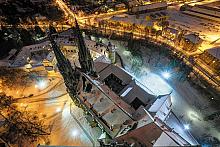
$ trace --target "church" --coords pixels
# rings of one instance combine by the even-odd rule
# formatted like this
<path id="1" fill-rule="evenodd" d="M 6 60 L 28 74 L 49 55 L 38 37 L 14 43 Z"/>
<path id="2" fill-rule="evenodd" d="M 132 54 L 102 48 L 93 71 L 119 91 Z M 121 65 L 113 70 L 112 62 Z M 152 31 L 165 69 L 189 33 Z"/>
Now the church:
<path id="1" fill-rule="evenodd" d="M 102 133 L 98 139 L 101 145 L 107 145 L 115 142 L 123 144 L 127 144 L 139 147 L 142 146 L 186 146 L 191 144 L 189 143 L 171 128 L 166 125 L 164 121 L 169 114 L 170 113 L 172 104 L 170 94 L 162 95 L 156 95 L 150 90 L 135 79 L 135 78 L 122 68 L 115 64 L 115 52 L 112 48 L 110 56 L 102 55 L 93 61 L 89 50 L 85 42 L 80 29 L 76 20 L 75 33 L 77 40 L 78 50 L 78 59 L 81 67 L 76 66 L 72 66 L 68 59 L 64 55 L 54 40 L 54 36 L 49 33 L 49 36 L 57 62 L 57 66 L 64 80 L 68 92 L 75 105 L 83 109 L 86 113 L 92 117 L 102 131 Z"/>

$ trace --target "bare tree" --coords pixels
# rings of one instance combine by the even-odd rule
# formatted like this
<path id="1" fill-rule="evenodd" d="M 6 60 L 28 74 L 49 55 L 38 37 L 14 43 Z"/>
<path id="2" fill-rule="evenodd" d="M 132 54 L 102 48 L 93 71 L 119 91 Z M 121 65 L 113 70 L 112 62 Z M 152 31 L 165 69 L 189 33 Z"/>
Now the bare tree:
<path id="1" fill-rule="evenodd" d="M 0 80 L 1 82 L 0 89 L 2 88 L 6 88 L 13 89 L 19 87 L 25 83 L 29 83 L 31 82 L 31 78 L 30 73 L 23 71 L 25 70 L 19 69 L 14 69 L 4 68 L 0 68 Z"/>
<path id="2" fill-rule="evenodd" d="M 16 144 L 19 146 L 23 146 L 26 144 L 32 144 L 35 142 L 45 138 L 45 136 L 49 135 L 49 128 L 48 126 L 44 124 L 44 120 L 43 118 L 39 118 L 35 112 L 31 112 L 26 110 L 19 110 L 13 102 L 14 102 L 13 97 L 9 96 L 7 96 L 3 93 L 1 93 L 0 96 L 0 118 L 3 123 L 0 127 L 1 132 L 0 133 L 0 138 L 9 144 Z"/>

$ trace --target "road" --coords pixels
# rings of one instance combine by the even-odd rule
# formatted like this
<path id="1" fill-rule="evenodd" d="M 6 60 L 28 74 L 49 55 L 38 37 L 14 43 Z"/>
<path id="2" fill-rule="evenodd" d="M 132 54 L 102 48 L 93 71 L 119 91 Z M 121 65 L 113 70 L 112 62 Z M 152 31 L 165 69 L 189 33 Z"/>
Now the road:
<path id="1" fill-rule="evenodd" d="M 4 27 L 7 28 L 15 28 L 13 27 L 27 29 L 34 28 L 35 26 L 39 26 L 41 28 L 49 28 L 49 24 L 32 24 L 34 25 L 26 24 L 12 25 L 6 25 L 2 24 L 1 23 L 0 28 Z M 58 28 L 56 29 L 61 30 L 66 29 L 64 30 L 71 28 L 71 26 L 69 25 L 57 25 L 53 27 Z"/>
<path id="2" fill-rule="evenodd" d="M 29 83 L 25 89 L 17 93 L 15 89 L 14 90 L 6 91 L 8 95 L 15 95 L 13 96 L 20 95 L 27 95 L 31 93 L 35 96 L 31 97 L 17 99 L 16 103 L 19 109 L 24 109 L 28 111 L 36 112 L 40 118 L 45 120 L 45 124 L 50 126 L 51 133 L 47 139 L 39 141 L 35 145 L 36 147 L 38 143 L 42 145 L 67 146 L 92 146 L 98 143 L 96 139 L 101 135 L 96 133 L 97 130 L 92 129 L 87 122 L 86 119 L 81 119 L 84 115 L 83 111 L 75 106 L 66 91 L 66 88 L 63 82 L 61 75 L 57 73 L 56 76 L 52 75 L 45 76 L 41 76 L 41 80 L 45 81 L 45 86 L 41 87 L 36 87 L 36 82 L 34 79 L 30 85 Z M 87 129 L 81 128 L 81 123 Z M 30 145 L 27 145 L 23 147 L 30 147 Z M 53 78 L 53 80 L 49 79 Z M 97 133 L 101 133 L 100 131 Z"/>
<path id="3" fill-rule="evenodd" d="M 72 12 L 70 8 L 61 0 L 56 0 L 56 2 L 59 6 L 61 10 L 62 9 L 64 12 L 66 16 L 70 17 L 71 20 L 72 18 L 72 20 L 76 18 L 78 22 L 79 20 L 82 23 L 88 19 L 91 19 L 107 17 L 111 16 L 116 15 L 127 12 L 127 10 L 126 9 L 122 10 L 120 10 L 112 12 L 105 13 L 96 15 L 94 14 L 87 16 L 81 16 L 83 17 L 78 16 Z M 74 25 L 74 21 L 72 21 L 73 23 Z"/>

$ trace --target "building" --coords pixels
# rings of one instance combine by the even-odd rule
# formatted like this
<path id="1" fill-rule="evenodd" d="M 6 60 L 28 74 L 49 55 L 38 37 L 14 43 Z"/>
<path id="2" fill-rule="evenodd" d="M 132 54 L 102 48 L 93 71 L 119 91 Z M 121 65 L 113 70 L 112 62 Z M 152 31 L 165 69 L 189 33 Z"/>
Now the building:
<path id="1" fill-rule="evenodd" d="M 23 47 L 20 51 L 15 54 L 13 51 L 13 58 L 12 60 L 10 55 L 10 67 L 21 67 L 25 65 L 30 63 L 33 67 L 45 65 L 47 70 L 48 69 L 52 69 L 50 68 L 53 64 L 53 69 L 56 69 L 56 62 L 55 57 L 52 52 L 51 45 L 49 41 L 45 41 L 40 43 Z M 79 59 L 76 53 L 78 53 L 78 48 L 75 39 L 70 37 L 73 36 L 73 32 L 71 28 L 58 34 L 56 40 L 65 56 L 71 56 L 75 58 L 75 59 Z M 96 42 L 89 39 L 85 39 L 85 43 L 87 47 L 88 47 L 93 58 L 94 59 L 98 58 L 100 56 L 104 55 L 109 56 L 109 50 L 107 50 L 107 46 L 103 44 L 97 43 Z M 30 60 L 30 61 L 27 60 L 31 59 Z"/>
<path id="2" fill-rule="evenodd" d="M 153 20 L 160 21 L 164 21 L 168 19 L 169 17 L 167 13 L 168 12 L 162 11 L 159 11 L 150 13 L 149 14 L 148 16 Z"/>
<path id="3" fill-rule="evenodd" d="M 92 74 L 86 71 L 80 70 L 75 66 L 71 66 L 70 62 L 63 54 L 50 34 L 49 36 L 57 61 L 57 66 L 64 79 L 67 90 L 74 104 L 84 110 L 87 116 L 91 118 L 91 119 L 87 121 L 91 121 L 103 131 L 99 138 L 103 142 L 108 143 L 114 141 L 121 143 L 126 142 L 135 146 L 156 146 L 161 145 L 165 146 L 169 145 L 178 146 L 185 146 L 190 144 L 172 129 L 168 127 L 165 123 L 166 118 L 169 116 L 171 109 L 172 101 L 171 103 L 170 93 L 163 95 L 157 95 L 139 82 L 131 75 L 123 69 L 115 64 L 111 64 L 111 61 L 107 60 L 103 56 L 99 57 L 93 62 L 85 53 L 90 54 L 84 42 L 78 25 L 76 25 L 78 44 L 79 53 L 81 53 L 79 60 L 80 65 L 84 64 L 89 60 L 93 63 L 87 66 L 93 66 L 94 71 L 96 74 Z"/>
<path id="4" fill-rule="evenodd" d="M 42 43 L 29 46 L 23 47 L 19 54 L 15 57 L 15 59 L 10 66 L 13 67 L 23 66 L 30 63 L 34 68 L 36 65 L 40 66 L 44 66 L 47 71 L 57 71 L 57 67 L 56 64 L 57 62 L 53 52 L 52 52 L 50 43 L 47 41 Z M 78 48 L 75 43 L 71 43 L 63 38 L 59 38 L 58 37 L 57 42 L 60 46 L 62 53 L 66 56 L 64 57 L 70 58 L 74 60 L 78 60 L 78 55 L 77 57 L 78 50 Z M 107 49 L 107 45 L 101 44 L 99 42 L 99 44 L 94 41 L 86 39 L 85 42 L 87 47 L 89 48 L 92 58 L 95 59 L 103 55 L 109 57 L 110 50 Z M 78 63 L 75 64 L 79 65 Z M 27 60 L 30 59 L 30 61 Z"/>
<path id="5" fill-rule="evenodd" d="M 83 83 L 80 95 L 78 95 L 79 100 L 90 114 L 95 120 L 100 128 L 105 132 L 106 132 L 110 139 L 116 140 L 117 142 L 121 143 L 125 141 L 136 146 L 167 146 L 165 145 L 179 146 L 190 145 L 187 141 L 181 137 L 164 123 L 164 121 L 170 112 L 172 103 L 169 94 L 165 95 L 160 95 L 158 96 L 152 93 L 151 91 L 136 80 L 127 72 L 123 69 L 115 65 L 108 62 L 100 62 L 99 57 L 95 62 L 95 69 L 100 78 L 96 79 L 83 73 Z"/>
<path id="6" fill-rule="evenodd" d="M 112 16 L 111 18 L 105 19 L 98 19 L 98 26 L 103 33 L 108 34 L 114 34 L 126 36 L 127 33 L 134 33 L 136 37 L 137 36 L 140 35 L 140 37 L 146 37 L 150 35 L 155 35 L 155 32 L 159 30 L 161 31 L 163 28 L 162 22 L 168 21 L 169 17 L 167 13 L 168 12 L 161 10 L 163 11 L 151 12 L 143 14 L 133 15 L 125 14 Z"/>
<path id="7" fill-rule="evenodd" d="M 194 33 L 189 33 L 191 34 L 187 34 L 182 37 L 180 41 L 180 46 L 181 46 L 183 50 L 190 52 L 192 52 L 196 51 L 201 44 L 203 40 L 199 37 L 200 36 Z"/>
<path id="8" fill-rule="evenodd" d="M 220 1 L 215 1 L 217 2 L 214 2 L 202 5 L 189 6 L 185 6 L 185 8 L 183 12 L 185 14 L 191 15 L 192 16 L 199 17 L 201 18 L 210 20 L 220 22 Z"/>
<path id="9" fill-rule="evenodd" d="M 107 20 L 101 20 L 97 23 L 99 23 L 99 28 L 101 28 L 107 32 L 110 30 L 109 34 L 110 33 L 115 33 L 119 35 L 125 35 L 125 33 L 131 33 L 135 31 L 141 33 L 142 35 L 146 35 L 151 33 L 151 31 L 154 26 L 154 21 L 150 19 L 151 20 L 147 20 L 146 17 L 146 15 L 140 16 L 138 20 L 136 15 L 131 15 L 123 14 L 125 15 L 120 15 L 114 16 Z"/>
<path id="10" fill-rule="evenodd" d="M 177 39 L 179 32 L 178 30 L 173 28 L 167 27 L 166 29 L 165 27 L 162 33 L 162 36 L 171 40 L 174 41 Z"/>
<path id="11" fill-rule="evenodd" d="M 14 67 L 16 67 L 23 66 L 28 63 L 29 63 L 28 58 L 32 60 L 30 62 L 34 64 L 35 63 L 36 63 L 39 58 L 45 59 L 46 58 L 48 53 L 49 53 L 50 46 L 48 41 L 45 41 L 45 42 L 37 44 L 26 46 L 21 49 L 16 55 L 17 56 L 15 56 L 13 61 L 11 61 L 11 65 L 9 66 Z"/>
<path id="12" fill-rule="evenodd" d="M 157 3 L 153 3 L 145 5 L 132 5 L 129 10 L 129 13 L 134 14 L 139 14 L 153 12 L 162 10 L 166 10 L 168 6 L 166 2 L 155 2 Z"/>
<path id="13" fill-rule="evenodd" d="M 50 52 L 50 54 L 49 52 L 46 58 L 46 59 L 43 60 L 42 63 L 45 68 L 48 72 L 52 71 L 56 71 L 57 69 L 56 63 L 57 63 L 55 56 L 53 52 Z"/>
<path id="14" fill-rule="evenodd" d="M 209 49 L 205 50 L 199 57 L 200 60 L 208 66 L 212 68 L 211 69 L 215 72 L 213 73 L 217 73 L 215 74 L 218 75 L 220 74 L 220 47 L 218 47 L 220 46 Z"/>

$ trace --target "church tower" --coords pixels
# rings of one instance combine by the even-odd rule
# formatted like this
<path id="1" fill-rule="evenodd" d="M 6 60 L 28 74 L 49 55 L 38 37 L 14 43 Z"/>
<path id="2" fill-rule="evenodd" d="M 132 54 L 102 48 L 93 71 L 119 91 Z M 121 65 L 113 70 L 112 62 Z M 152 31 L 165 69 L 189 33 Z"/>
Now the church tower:
<path id="1" fill-rule="evenodd" d="M 85 44 L 84 39 L 83 37 L 80 29 L 76 19 L 75 20 L 75 31 L 77 39 L 78 47 L 79 52 L 78 50 L 79 61 L 81 66 L 82 71 L 85 73 L 95 76 L 96 74 L 95 70 L 94 69 L 94 65 L 93 60 L 88 49 Z"/>
<path id="2" fill-rule="evenodd" d="M 79 87 L 80 80 L 81 76 L 79 71 L 71 66 L 71 64 L 67 58 L 66 60 L 66 58 L 61 51 L 54 40 L 54 39 L 50 32 L 49 32 L 48 36 L 52 46 L 55 56 L 57 60 L 57 66 L 62 76 L 63 76 L 64 82 L 68 90 L 73 96 L 77 95 Z"/>
<path id="3" fill-rule="evenodd" d="M 112 64 L 114 64 L 116 61 L 116 55 L 115 46 L 112 45 L 111 42 L 109 42 L 107 47 L 109 54 L 108 58 L 110 59 Z"/>

